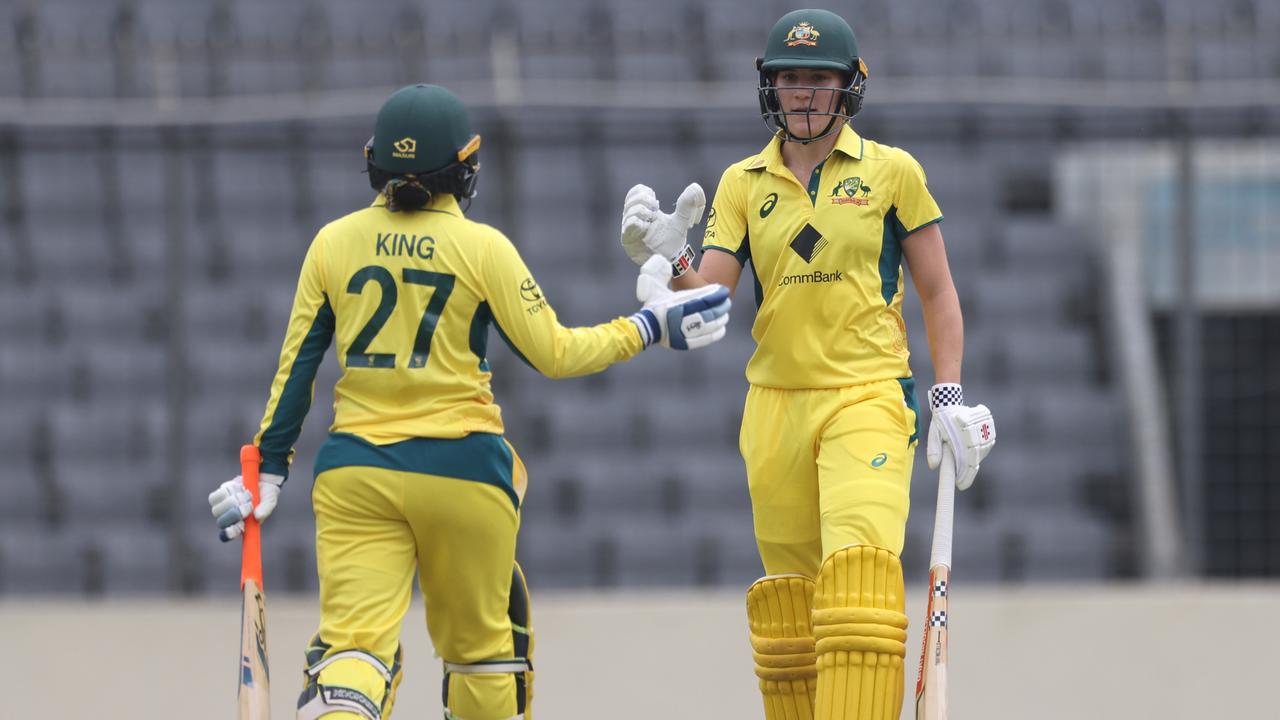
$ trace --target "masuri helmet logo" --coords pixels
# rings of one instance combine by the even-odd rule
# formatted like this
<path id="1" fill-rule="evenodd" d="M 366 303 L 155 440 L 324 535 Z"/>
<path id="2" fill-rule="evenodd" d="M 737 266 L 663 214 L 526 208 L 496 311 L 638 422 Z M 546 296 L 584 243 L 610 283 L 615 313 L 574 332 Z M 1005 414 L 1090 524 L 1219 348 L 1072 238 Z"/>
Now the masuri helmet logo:
<path id="1" fill-rule="evenodd" d="M 393 157 L 408 158 L 414 158 L 416 153 L 416 140 L 410 137 L 406 137 L 392 143 L 395 150 Z"/>

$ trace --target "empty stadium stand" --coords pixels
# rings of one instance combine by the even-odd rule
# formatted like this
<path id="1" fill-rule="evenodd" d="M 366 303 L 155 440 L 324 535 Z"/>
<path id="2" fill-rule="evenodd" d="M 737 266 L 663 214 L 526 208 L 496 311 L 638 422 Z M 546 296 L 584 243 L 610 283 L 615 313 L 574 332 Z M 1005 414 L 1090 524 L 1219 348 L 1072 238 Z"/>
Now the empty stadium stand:
<path id="1" fill-rule="evenodd" d="M 42 128 L 0 123 L 0 450 L 0 593 L 230 592 L 235 586 L 237 554 L 216 541 L 203 496 L 235 472 L 235 452 L 259 422 L 303 253 L 319 226 L 370 201 L 360 154 L 376 105 L 362 118 L 225 123 L 215 126 Z M 757 150 L 768 139 L 755 112 L 753 62 L 770 19 L 786 5 L 769 0 L 386 3 L 200 0 L 50 0 L 0 4 L 0 99 L 114 98 L 163 103 L 179 98 L 324 94 L 426 81 L 487 88 L 513 70 L 527 101 L 543 81 L 619 84 L 640 96 L 637 108 L 479 107 L 485 169 L 471 217 L 496 224 L 514 239 L 565 323 L 590 325 L 631 311 L 634 268 L 617 247 L 617 210 L 628 186 L 645 181 L 668 203 L 693 179 L 712 192 L 723 167 Z M 958 120 L 927 106 L 876 107 L 877 88 L 931 81 L 1163 81 L 1182 77 L 1169 52 L 1184 53 L 1190 79 L 1244 80 L 1280 74 L 1280 5 L 1262 0 L 1215 3 L 1139 0 L 870 0 L 847 7 L 874 77 L 859 128 L 920 158 L 947 219 L 942 225 L 967 316 L 966 390 L 995 411 L 1002 439 L 957 517 L 956 562 L 968 580 L 1102 579 L 1132 572 L 1132 518 L 1098 507 L 1098 493 L 1130 482 L 1126 422 L 1100 330 L 1099 262 L 1086 231 L 1058 219 L 1049 201 L 1056 130 L 1106 129 L 1106 119 L 1035 110 L 963 112 Z M 752 314 L 750 279 L 742 280 L 729 339 L 710 351 L 686 357 L 652 351 L 599 377 L 551 383 L 517 361 L 496 337 L 490 337 L 495 394 L 531 476 L 519 553 L 534 587 L 745 585 L 760 573 L 737 439 Z M 327 360 L 282 506 L 266 529 L 267 567 L 285 590 L 314 589 L 313 523 L 308 505 L 312 458 L 330 421 L 334 362 Z M 921 449 L 916 461 L 906 557 L 911 578 L 924 577 L 935 485 Z M 664 108 L 666 81 L 739 82 L 743 102 L 732 110 Z M 906 311 L 921 397 L 932 378 L 918 302 L 909 290 Z"/>

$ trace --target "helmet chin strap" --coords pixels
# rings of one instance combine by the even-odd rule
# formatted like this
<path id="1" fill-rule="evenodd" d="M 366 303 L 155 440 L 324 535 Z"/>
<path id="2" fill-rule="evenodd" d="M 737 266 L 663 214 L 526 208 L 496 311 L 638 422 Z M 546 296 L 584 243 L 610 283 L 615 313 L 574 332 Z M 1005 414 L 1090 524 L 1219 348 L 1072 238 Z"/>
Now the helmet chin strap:
<path id="1" fill-rule="evenodd" d="M 848 119 L 840 115 L 830 115 L 831 118 L 827 126 L 819 134 L 809 137 L 804 137 L 796 135 L 790 131 L 789 127 L 784 126 L 781 130 L 785 141 L 794 142 L 798 144 L 805 145 L 812 143 L 830 136 L 835 130 L 837 126 L 837 122 L 841 120 L 848 121 Z"/>

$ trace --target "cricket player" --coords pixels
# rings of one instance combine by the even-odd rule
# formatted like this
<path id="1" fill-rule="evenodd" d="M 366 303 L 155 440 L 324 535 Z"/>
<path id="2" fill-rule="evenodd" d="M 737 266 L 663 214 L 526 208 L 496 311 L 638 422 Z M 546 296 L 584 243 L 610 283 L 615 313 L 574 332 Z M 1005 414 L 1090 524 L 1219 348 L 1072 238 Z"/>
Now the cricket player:
<path id="1" fill-rule="evenodd" d="M 936 380 L 929 394 L 932 416 L 926 457 L 933 468 L 947 452 L 955 457 L 958 488 L 968 488 L 995 438 L 987 408 L 967 406 L 960 386 L 964 327 L 940 229 L 942 213 L 927 188 L 923 169 L 907 152 L 862 137 L 848 125 L 862 104 L 868 72 L 848 23 L 826 10 L 799 10 L 784 15 L 769 32 L 764 57 L 758 60 L 760 112 L 774 137 L 762 151 L 730 166 L 722 175 L 705 228 L 702 263 L 694 270 L 685 231 L 702 215 L 703 191 L 694 183 L 679 197 L 674 216 L 662 212 L 651 190 L 637 185 L 626 198 L 621 244 L 638 264 L 655 252 L 675 260 L 675 287 L 736 286 L 742 269 L 750 262 L 758 311 L 751 331 L 757 347 L 746 369 L 749 385 L 740 433 L 759 549 L 766 575 L 748 590 L 747 609 L 756 669 L 768 720 L 896 720 L 902 708 L 906 623 L 901 560 L 919 418 L 902 313 L 904 258 L 921 299 Z"/>
<path id="2" fill-rule="evenodd" d="M 592 327 L 565 328 L 512 243 L 495 228 L 466 219 L 463 209 L 475 195 L 480 141 L 459 98 L 443 87 L 419 84 L 396 91 L 382 106 L 365 154 L 375 202 L 321 228 L 305 257 L 276 375 L 255 442 L 261 450 L 261 497 L 256 509 L 238 476 L 208 496 L 224 537 L 237 537 L 249 512 L 264 521 L 272 512 L 288 473 L 293 447 L 311 403 L 316 369 L 330 344 L 335 342 L 342 373 L 335 387 L 335 416 L 330 435 L 317 454 L 313 489 L 321 613 L 319 629 L 306 651 L 306 685 L 298 703 L 298 719 L 389 718 L 401 673 L 400 624 L 409 606 L 413 573 L 418 572 L 434 649 L 443 660 L 445 717 L 465 720 L 529 718 L 533 676 L 528 594 L 514 553 L 527 472 L 504 435 L 500 410 L 491 393 L 487 346 L 491 326 L 530 366 L 555 379 L 598 372 L 655 344 L 681 350 L 705 346 L 722 338 L 730 304 L 727 288 L 715 285 L 679 292 L 669 290 L 670 261 L 654 256 L 642 269 L 636 288 L 643 306 L 636 314 Z"/>

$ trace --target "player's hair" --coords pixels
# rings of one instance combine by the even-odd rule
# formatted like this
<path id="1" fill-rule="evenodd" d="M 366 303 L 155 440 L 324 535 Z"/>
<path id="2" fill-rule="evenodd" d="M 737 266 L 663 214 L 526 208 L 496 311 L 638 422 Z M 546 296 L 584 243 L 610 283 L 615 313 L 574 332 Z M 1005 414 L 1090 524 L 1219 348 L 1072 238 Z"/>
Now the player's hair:
<path id="1" fill-rule="evenodd" d="M 403 211 L 410 212 L 422 209 L 430 202 L 432 195 L 412 175 L 390 179 L 384 186 L 383 193 L 386 197 L 388 208 L 392 211 Z"/>
<path id="2" fill-rule="evenodd" d="M 442 193 L 452 194 L 463 206 L 464 211 L 469 207 L 470 201 L 477 194 L 476 187 L 480 165 L 477 153 L 473 153 L 465 159 L 449 164 L 442 168 L 426 173 L 392 173 L 376 166 L 373 148 L 373 137 L 365 147 L 369 180 L 372 188 L 386 197 L 388 208 L 392 211 L 414 212 L 425 208 L 435 195 Z"/>

